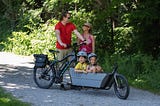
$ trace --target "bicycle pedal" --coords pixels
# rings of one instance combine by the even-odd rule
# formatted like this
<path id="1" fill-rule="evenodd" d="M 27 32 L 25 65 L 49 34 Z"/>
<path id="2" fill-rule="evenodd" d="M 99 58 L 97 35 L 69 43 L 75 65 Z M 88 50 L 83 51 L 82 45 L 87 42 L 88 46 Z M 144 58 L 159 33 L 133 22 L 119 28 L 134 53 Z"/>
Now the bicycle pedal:
<path id="1" fill-rule="evenodd" d="M 60 87 L 63 88 L 64 88 L 64 84 L 60 84 Z"/>
<path id="2" fill-rule="evenodd" d="M 73 83 L 67 83 L 67 85 L 71 85 Z"/>

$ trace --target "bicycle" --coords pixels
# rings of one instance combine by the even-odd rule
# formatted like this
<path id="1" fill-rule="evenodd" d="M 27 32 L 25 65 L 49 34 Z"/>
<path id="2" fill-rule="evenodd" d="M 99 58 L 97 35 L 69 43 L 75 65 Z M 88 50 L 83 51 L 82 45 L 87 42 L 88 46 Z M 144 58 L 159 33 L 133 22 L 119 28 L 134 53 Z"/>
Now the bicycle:
<path id="1" fill-rule="evenodd" d="M 43 54 L 34 54 L 35 60 L 34 72 L 33 73 L 34 80 L 38 87 L 47 89 L 51 87 L 53 84 L 54 83 L 58 84 L 63 82 L 63 76 L 66 71 L 72 66 L 72 68 L 77 61 L 76 55 L 77 53 L 77 47 L 86 44 L 84 43 L 79 44 L 75 43 L 74 43 L 73 46 L 68 45 L 68 47 L 72 47 L 72 52 L 64 57 L 62 60 L 57 60 L 56 56 L 56 52 L 57 53 L 59 52 L 55 50 L 49 50 L 49 52 L 53 54 L 53 57 L 54 59 L 50 61 L 48 60 L 48 56 Z"/>
<path id="2" fill-rule="evenodd" d="M 54 56 L 54 60 L 48 61 L 47 55 L 42 55 L 44 54 L 39 55 L 35 54 L 34 57 L 36 58 L 34 70 L 34 80 L 38 87 L 47 89 L 51 87 L 53 83 L 60 84 L 62 84 L 63 86 L 61 87 L 65 89 L 64 83 L 63 85 L 62 83 L 63 81 L 63 76 L 65 72 L 69 69 L 70 81 L 72 82 L 65 84 L 67 85 L 69 84 L 71 88 L 77 89 L 90 88 L 98 89 L 109 90 L 112 86 L 114 87 L 114 91 L 116 96 L 121 99 L 127 99 L 129 95 L 130 89 L 127 79 L 121 74 L 118 74 L 118 66 L 116 63 L 115 65 L 112 72 L 110 73 L 78 73 L 73 70 L 75 69 L 70 67 L 73 66 L 70 64 L 74 64 L 77 62 L 77 58 L 76 56 L 77 52 L 76 47 L 81 45 L 74 44 L 72 47 L 73 47 L 73 51 L 62 59 L 63 60 L 57 60 L 55 54 L 59 52 L 54 50 L 49 50 Z M 71 58 L 68 60 L 66 59 Z M 61 65 L 58 64 L 61 63 Z"/>

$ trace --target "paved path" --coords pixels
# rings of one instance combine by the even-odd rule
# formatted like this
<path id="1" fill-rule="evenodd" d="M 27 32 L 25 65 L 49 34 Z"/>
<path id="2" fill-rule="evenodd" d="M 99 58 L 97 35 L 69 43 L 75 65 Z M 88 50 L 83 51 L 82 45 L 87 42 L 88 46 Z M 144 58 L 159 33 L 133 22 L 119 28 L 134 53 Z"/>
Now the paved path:
<path id="1" fill-rule="evenodd" d="M 33 69 L 33 58 L 30 56 L 19 56 L 9 53 L 0 52 L 0 86 L 1 86 L 18 98 L 23 101 L 27 102 L 32 103 L 33 106 L 160 106 L 160 96 L 156 95 L 153 94 L 146 91 L 139 90 L 137 89 L 131 88 L 130 93 L 130 94 L 127 100 L 122 100 L 117 98 L 114 94 L 113 89 L 105 91 L 106 90 L 93 90 L 91 89 L 78 91 L 80 90 L 68 90 L 64 91 L 59 89 L 59 86 L 55 85 L 53 85 L 53 87 L 49 89 L 41 89 L 36 86 L 33 80 L 33 73 L 32 75 Z"/>

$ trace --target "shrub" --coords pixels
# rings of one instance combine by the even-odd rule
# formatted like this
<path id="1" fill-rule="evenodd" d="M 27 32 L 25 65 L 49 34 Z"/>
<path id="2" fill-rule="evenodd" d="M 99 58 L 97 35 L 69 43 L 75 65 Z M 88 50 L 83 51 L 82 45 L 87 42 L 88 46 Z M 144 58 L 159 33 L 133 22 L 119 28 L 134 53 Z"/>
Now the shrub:
<path id="1" fill-rule="evenodd" d="M 5 43 L 5 49 L 11 52 L 13 52 L 17 54 L 26 55 L 30 55 L 36 53 L 47 53 L 48 51 L 48 49 L 54 49 L 55 47 L 55 42 L 56 40 L 53 29 L 53 24 L 51 23 L 56 21 L 57 20 L 52 21 L 52 19 L 50 22 L 45 24 L 41 24 L 38 28 L 33 31 L 29 33 L 20 31 L 18 32 L 12 32 L 12 37 L 10 37 L 8 38 L 8 42 Z"/>
<path id="2" fill-rule="evenodd" d="M 160 58 L 156 60 L 154 60 L 152 56 L 150 56 L 143 54 L 140 53 L 128 56 L 126 56 L 116 55 L 116 54 L 109 56 L 106 52 L 105 55 L 103 53 L 103 58 L 99 60 L 102 60 L 100 61 L 104 70 L 104 71 L 108 72 L 112 71 L 112 67 L 115 62 L 119 63 L 118 64 L 118 73 L 122 74 L 128 79 L 130 84 L 136 87 L 149 90 L 154 92 L 158 92 L 160 95 L 160 82 L 159 84 L 160 76 Z"/>

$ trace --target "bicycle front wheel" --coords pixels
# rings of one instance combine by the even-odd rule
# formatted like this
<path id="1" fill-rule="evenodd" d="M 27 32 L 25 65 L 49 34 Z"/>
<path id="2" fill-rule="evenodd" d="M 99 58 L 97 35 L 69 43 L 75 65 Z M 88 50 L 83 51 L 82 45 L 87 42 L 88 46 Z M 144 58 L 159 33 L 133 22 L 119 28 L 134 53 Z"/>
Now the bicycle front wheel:
<path id="1" fill-rule="evenodd" d="M 33 76 L 34 74 L 33 78 L 34 76 L 34 80 L 37 86 L 41 88 L 47 89 L 51 87 L 55 80 L 55 72 L 48 66 L 47 66 L 43 68 L 34 67 L 34 71 Z"/>
<path id="2" fill-rule="evenodd" d="M 117 74 L 116 77 L 114 85 L 114 91 L 116 96 L 121 99 L 127 99 L 127 98 L 129 95 L 130 88 L 129 87 L 127 79 L 123 76 L 119 74 Z"/>

